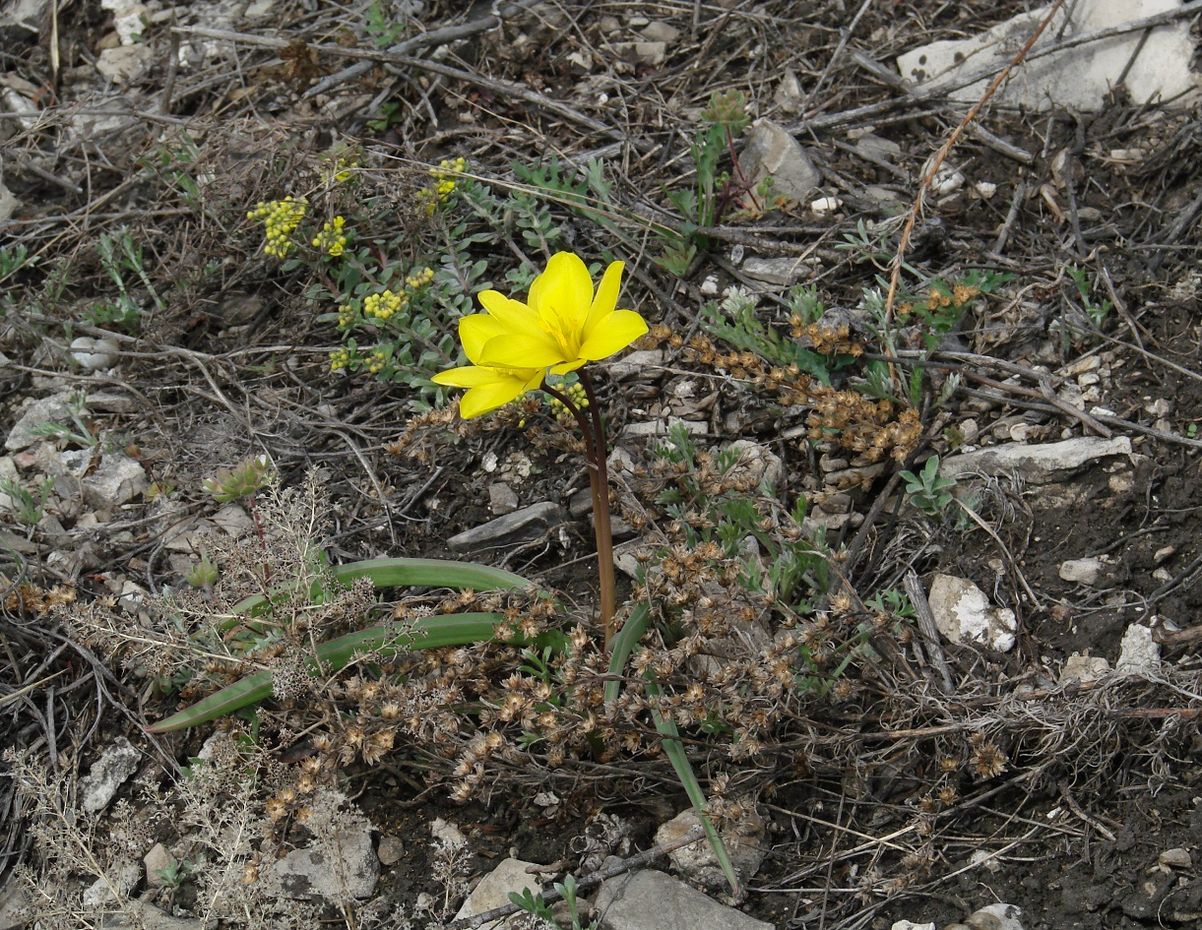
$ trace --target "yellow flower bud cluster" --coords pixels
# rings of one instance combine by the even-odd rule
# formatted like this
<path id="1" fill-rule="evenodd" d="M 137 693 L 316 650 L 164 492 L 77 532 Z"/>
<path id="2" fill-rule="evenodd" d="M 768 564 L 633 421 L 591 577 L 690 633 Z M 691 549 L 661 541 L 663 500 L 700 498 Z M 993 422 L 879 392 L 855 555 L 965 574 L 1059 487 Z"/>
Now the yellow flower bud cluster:
<path id="1" fill-rule="evenodd" d="M 340 257 L 344 252 L 347 241 L 347 237 L 344 231 L 345 219 L 342 215 L 336 215 L 333 219 L 324 223 L 318 235 L 314 237 L 311 243 L 313 247 L 318 249 L 334 257 Z"/>
<path id="2" fill-rule="evenodd" d="M 282 260 L 291 251 L 295 244 L 291 235 L 304 218 L 308 205 L 306 198 L 294 198 L 289 194 L 282 200 L 259 202 L 254 209 L 247 214 L 248 219 L 263 222 L 265 238 L 263 253 Z"/>
<path id="3" fill-rule="evenodd" d="M 349 302 L 338 306 L 338 314 L 337 323 L 338 327 L 344 329 L 348 328 L 354 323 L 355 317 L 355 306 Z"/>
<path id="4" fill-rule="evenodd" d="M 353 349 L 344 347 L 331 351 L 329 358 L 330 371 L 334 372 L 345 369 L 358 360 L 358 356 Z"/>
<path id="5" fill-rule="evenodd" d="M 430 283 L 434 277 L 434 270 L 429 267 L 424 267 L 416 270 L 405 279 L 405 285 L 414 291 Z"/>
<path id="6" fill-rule="evenodd" d="M 589 405 L 586 391 L 581 383 L 577 382 L 570 385 L 559 388 L 579 412 L 585 410 Z M 557 420 L 566 427 L 575 426 L 575 417 L 567 407 L 557 398 L 552 397 L 549 402 L 552 411 Z"/>
<path id="7" fill-rule="evenodd" d="M 332 180 L 336 183 L 344 183 L 352 177 L 353 173 L 353 169 L 358 168 L 360 164 L 358 157 L 354 155 L 340 155 L 335 159 L 331 168 L 332 176 Z"/>
<path id="8" fill-rule="evenodd" d="M 373 352 L 367 365 L 367 370 L 372 374 L 378 374 L 384 367 L 387 362 L 387 357 L 384 352 L 378 350 Z"/>
<path id="9" fill-rule="evenodd" d="M 434 183 L 419 190 L 416 197 L 428 216 L 432 215 L 438 206 L 446 202 L 456 187 L 455 176 L 464 172 L 466 168 L 466 158 L 458 157 L 454 159 L 444 159 L 435 167 L 428 169 Z"/>
<path id="10" fill-rule="evenodd" d="M 364 300 L 363 308 L 365 316 L 381 320 L 388 320 L 408 304 L 408 297 L 402 293 L 398 295 L 388 288 L 379 293 L 368 295 Z"/>

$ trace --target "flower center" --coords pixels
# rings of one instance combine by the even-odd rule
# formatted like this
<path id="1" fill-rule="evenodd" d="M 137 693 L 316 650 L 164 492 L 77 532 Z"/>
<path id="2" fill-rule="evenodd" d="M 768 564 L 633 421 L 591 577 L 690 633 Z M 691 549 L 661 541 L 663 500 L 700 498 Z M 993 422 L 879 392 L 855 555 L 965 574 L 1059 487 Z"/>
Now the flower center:
<path id="1" fill-rule="evenodd" d="M 577 357 L 580 347 L 580 333 L 575 325 L 574 314 L 567 312 L 559 307 L 550 304 L 541 316 L 545 327 L 549 335 L 553 338 L 563 354 L 565 360 L 573 360 Z"/>

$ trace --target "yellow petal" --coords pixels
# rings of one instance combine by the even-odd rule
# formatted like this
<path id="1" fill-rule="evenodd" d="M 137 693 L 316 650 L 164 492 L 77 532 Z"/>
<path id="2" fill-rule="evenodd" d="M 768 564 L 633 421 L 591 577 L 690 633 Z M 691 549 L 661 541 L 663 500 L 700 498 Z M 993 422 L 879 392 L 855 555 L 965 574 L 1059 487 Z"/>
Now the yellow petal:
<path id="1" fill-rule="evenodd" d="M 580 358 L 578 359 L 553 366 L 549 370 L 552 375 L 563 375 L 580 368 L 586 363 L 587 359 Z"/>
<path id="2" fill-rule="evenodd" d="M 488 340 L 483 349 L 480 361 L 486 365 L 515 369 L 541 369 L 567 361 L 558 345 L 550 336 L 543 334 L 537 337 L 507 334 Z"/>
<path id="3" fill-rule="evenodd" d="M 583 331 L 583 337 L 585 341 L 598 323 L 607 315 L 615 310 L 621 286 L 621 281 L 624 265 L 623 261 L 615 261 L 608 266 L 597 289 L 596 295 L 593 300 L 588 318 Z"/>
<path id="4" fill-rule="evenodd" d="M 507 297 L 494 290 L 485 290 L 478 295 L 480 302 L 491 316 L 511 330 L 525 332 L 535 332 L 541 329 L 537 313 L 525 304 Z"/>
<path id="5" fill-rule="evenodd" d="M 501 321 L 487 314 L 473 314 L 461 318 L 459 322 L 459 336 L 466 355 L 471 362 L 479 364 L 484 345 L 493 338 L 511 333 Z"/>
<path id="6" fill-rule="evenodd" d="M 519 378 L 504 378 L 469 389 L 460 399 L 459 409 L 461 417 L 465 419 L 476 417 L 510 403 L 526 392 L 525 383 Z"/>
<path id="7" fill-rule="evenodd" d="M 446 386 L 466 388 L 472 388 L 497 380 L 496 369 L 473 366 L 464 366 L 457 368 L 446 370 L 433 375 L 431 379 L 434 383 Z"/>
<path id="8" fill-rule="evenodd" d="M 579 354 L 581 358 L 592 361 L 603 359 L 624 348 L 643 335 L 648 332 L 648 325 L 638 313 L 632 310 L 618 310 L 603 318 L 594 328 L 593 332 L 581 347 Z"/>
<path id="9" fill-rule="evenodd" d="M 584 328 L 593 299 L 593 286 L 587 267 L 581 258 L 573 253 L 561 252 L 555 254 L 549 261 L 545 271 L 532 282 L 529 295 L 529 307 L 536 312 L 544 324 L 554 332 L 575 333 L 578 340 Z"/>

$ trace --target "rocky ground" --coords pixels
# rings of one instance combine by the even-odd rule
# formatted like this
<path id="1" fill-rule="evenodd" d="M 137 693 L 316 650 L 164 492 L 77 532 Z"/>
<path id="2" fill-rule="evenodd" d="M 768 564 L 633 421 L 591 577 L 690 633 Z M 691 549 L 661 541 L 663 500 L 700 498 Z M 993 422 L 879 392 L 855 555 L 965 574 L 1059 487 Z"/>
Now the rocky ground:
<path id="1" fill-rule="evenodd" d="M 1195 4 L 1160 4 L 1078 3 L 1072 24 L 1018 4 L 671 3 L 201 2 L 11 0 L 0 7 L 0 416 L 5 436 L 0 465 L 0 826 L 0 927 L 424 927 L 783 928 L 938 930 L 1188 927 L 1202 922 L 1200 746 L 1202 331 L 1200 327 Z M 607 423 L 623 622 L 645 604 L 652 618 L 629 663 L 613 671 L 597 645 L 591 504 L 580 445 L 548 405 L 533 400 L 465 425 L 428 375 L 455 362 L 454 324 L 486 285 L 519 296 L 552 252 L 628 262 L 623 300 L 653 324 L 648 338 L 596 370 Z M 484 595 L 381 583 L 310 599 L 323 567 L 393 556 L 466 559 L 514 572 L 555 597 Z M 305 663 L 319 646 L 375 623 L 390 630 L 456 611 L 502 612 L 530 635 L 394 655 L 374 646 L 345 670 Z M 147 729 L 231 681 L 268 669 L 263 703 L 164 734 Z M 665 716 L 705 793 L 741 883 L 732 891 L 663 746 Z M 285 215 L 283 197 L 303 198 L 315 227 L 275 257 L 256 204 Z M 979 112 L 991 80 L 1043 25 L 1047 34 Z M 369 313 L 367 296 L 385 286 L 411 296 L 395 316 Z M 264 590 L 292 612 L 268 621 L 238 605 Z M 509 892 L 542 888 L 550 912 L 514 914 Z M 622 700 L 600 699 L 607 680 L 621 680 Z M 335 214 L 352 233 L 335 249 Z"/>

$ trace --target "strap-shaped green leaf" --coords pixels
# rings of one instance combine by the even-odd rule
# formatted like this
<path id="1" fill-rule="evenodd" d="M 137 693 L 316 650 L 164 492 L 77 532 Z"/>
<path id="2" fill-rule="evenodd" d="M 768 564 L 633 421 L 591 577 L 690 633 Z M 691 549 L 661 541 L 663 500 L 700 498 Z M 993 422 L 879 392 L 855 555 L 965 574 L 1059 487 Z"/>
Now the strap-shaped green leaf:
<path id="1" fill-rule="evenodd" d="M 519 589 L 529 587 L 531 583 L 520 576 L 504 570 L 477 563 L 449 560 L 406 558 L 381 558 L 330 566 L 329 570 L 338 583 L 346 587 L 359 578 L 369 578 L 376 588 L 423 586 L 482 591 Z M 233 628 L 240 622 L 239 617 L 258 614 L 269 601 L 265 595 L 254 595 L 239 602 L 232 610 L 233 616 L 224 620 L 223 629 Z M 311 586 L 310 597 L 315 600 L 323 594 L 320 584 L 316 582 Z M 289 588 L 279 587 L 278 594 L 285 594 Z"/>
<path id="2" fill-rule="evenodd" d="M 685 751 L 674 722 L 664 717 L 653 705 L 651 709 L 654 724 L 661 737 L 661 745 L 692 805 L 699 818 L 713 852 L 735 896 L 740 895 L 738 878 L 722 839 L 705 812 L 706 798 Z M 634 648 L 645 633 L 650 621 L 650 610 L 648 604 L 640 603 L 632 610 L 631 615 L 611 643 L 611 652 L 604 694 L 606 707 L 611 708 L 616 704 L 628 660 Z M 663 693 L 648 671 L 646 689 L 648 697 L 658 697 Z"/>
<path id="3" fill-rule="evenodd" d="M 441 648 L 491 640 L 502 617 L 493 613 L 466 613 L 435 616 L 419 619 L 407 630 L 399 633 L 386 627 L 374 627 L 353 632 L 320 644 L 316 651 L 316 659 L 309 658 L 310 667 L 319 675 L 342 669 L 355 656 L 369 651 L 390 655 L 408 650 Z M 188 728 L 226 715 L 269 698 L 272 692 L 271 671 L 264 670 L 246 677 L 162 721 L 147 728 L 149 732 L 162 733 Z"/>

